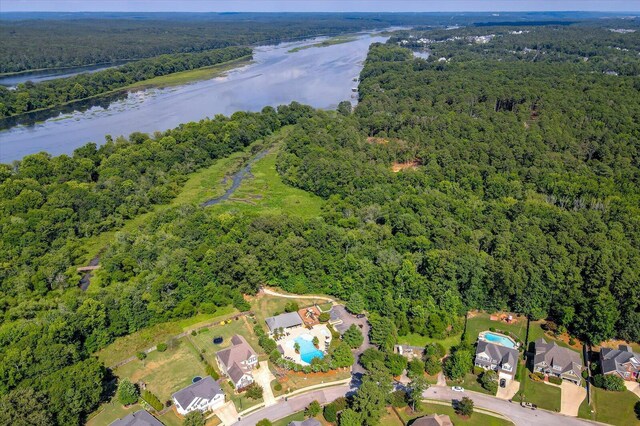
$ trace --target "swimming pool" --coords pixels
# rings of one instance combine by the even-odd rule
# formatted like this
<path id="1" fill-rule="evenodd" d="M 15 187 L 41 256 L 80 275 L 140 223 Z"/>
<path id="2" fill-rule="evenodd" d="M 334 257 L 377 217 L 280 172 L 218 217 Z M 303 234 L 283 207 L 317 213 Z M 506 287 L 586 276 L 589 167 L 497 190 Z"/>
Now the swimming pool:
<path id="1" fill-rule="evenodd" d="M 514 341 L 508 337 L 503 335 L 491 332 L 484 332 L 480 337 L 487 341 L 493 343 L 510 348 L 515 348 L 516 346 Z"/>
<path id="2" fill-rule="evenodd" d="M 294 341 L 299 344 L 300 348 L 300 356 L 303 361 L 309 364 L 311 364 L 312 359 L 317 358 L 324 359 L 324 353 L 320 350 L 316 348 L 310 339 L 312 337 L 309 335 L 305 335 L 299 336 Z"/>

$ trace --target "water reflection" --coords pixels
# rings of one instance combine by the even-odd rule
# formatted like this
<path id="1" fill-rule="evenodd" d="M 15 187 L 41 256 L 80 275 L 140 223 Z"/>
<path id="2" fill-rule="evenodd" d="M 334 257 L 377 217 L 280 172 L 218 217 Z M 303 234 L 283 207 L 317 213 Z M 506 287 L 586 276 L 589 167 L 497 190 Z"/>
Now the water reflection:
<path id="1" fill-rule="evenodd" d="M 340 101 L 351 99 L 352 79 L 359 74 L 370 44 L 374 42 L 383 42 L 388 38 L 366 34 L 352 42 L 319 48 L 311 48 L 288 54 L 291 48 L 305 43 L 289 43 L 277 46 L 260 47 L 255 49 L 254 57 L 255 63 L 233 71 L 226 76 L 173 88 L 147 90 L 128 94 L 126 98 L 111 103 L 108 107 L 98 106 L 64 115 L 29 126 L 20 125 L 0 132 L 0 162 L 9 162 L 31 153 L 46 151 L 56 155 L 70 152 L 88 142 L 103 143 L 105 134 L 126 135 L 134 131 L 150 132 L 171 128 L 188 121 L 194 121 L 217 114 L 229 115 L 238 110 L 259 111 L 265 106 L 287 104 L 293 100 L 320 108 L 335 108 Z"/>

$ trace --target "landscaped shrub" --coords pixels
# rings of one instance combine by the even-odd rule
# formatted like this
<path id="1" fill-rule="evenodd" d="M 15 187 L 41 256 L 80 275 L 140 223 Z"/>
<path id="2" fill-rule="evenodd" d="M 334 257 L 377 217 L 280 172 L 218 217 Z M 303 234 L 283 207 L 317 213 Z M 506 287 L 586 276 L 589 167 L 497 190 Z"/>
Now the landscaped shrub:
<path id="1" fill-rule="evenodd" d="M 168 347 L 166 343 L 161 343 L 157 345 L 157 349 L 159 352 L 163 352 L 167 350 Z"/>
<path id="2" fill-rule="evenodd" d="M 495 332 L 497 330 L 493 327 L 491 327 L 488 329 L 492 332 Z"/>
<path id="3" fill-rule="evenodd" d="M 196 336 L 197 334 L 196 330 L 192 330 L 191 333 L 192 336 Z"/>
<path id="4" fill-rule="evenodd" d="M 575 340 L 572 336 L 569 339 L 568 343 L 572 346 L 575 345 L 576 341 Z"/>
<path id="5" fill-rule="evenodd" d="M 489 370 L 482 373 L 479 379 L 479 381 L 484 389 L 485 389 L 491 393 L 496 393 L 498 386 L 498 376 L 496 372 L 492 370 Z"/>
<path id="6" fill-rule="evenodd" d="M 396 390 L 391 394 L 390 401 L 392 406 L 398 408 L 404 407 L 407 406 L 407 393 L 403 390 Z"/>
<path id="7" fill-rule="evenodd" d="M 259 337 L 259 345 L 264 349 L 266 353 L 270 353 L 274 350 L 277 349 L 277 345 L 275 341 L 268 336 L 267 335 L 263 335 Z"/>
<path id="8" fill-rule="evenodd" d="M 560 385 L 562 384 L 562 379 L 554 376 L 549 376 L 548 381 L 553 384 Z"/>
<path id="9" fill-rule="evenodd" d="M 274 383 L 273 389 L 276 391 L 281 391 L 282 389 L 282 384 L 278 382 L 277 381 L 275 385 Z"/>
<path id="10" fill-rule="evenodd" d="M 331 403 L 324 407 L 323 414 L 324 417 L 326 421 L 333 423 L 337 421 L 337 412 L 335 404 Z"/>
<path id="11" fill-rule="evenodd" d="M 308 406 L 305 410 L 304 412 L 305 416 L 310 417 L 314 417 L 318 415 L 321 412 L 322 408 L 320 404 L 317 400 L 313 400 Z"/>
<path id="12" fill-rule="evenodd" d="M 136 356 L 139 360 L 144 360 L 147 356 L 148 355 L 144 352 L 138 352 L 137 351 Z"/>
<path id="13" fill-rule="evenodd" d="M 263 397 L 263 391 L 264 391 L 262 387 L 256 383 L 251 383 L 246 389 L 246 395 L 247 397 L 255 400 L 259 399 Z"/>
<path id="14" fill-rule="evenodd" d="M 586 369 L 582 371 L 582 376 L 585 380 L 588 379 L 589 375 L 588 370 L 587 371 Z"/>
<path id="15" fill-rule="evenodd" d="M 138 401 L 139 393 L 137 386 L 129 381 L 128 379 L 123 379 L 119 384 L 117 394 L 118 399 L 122 405 L 126 406 L 134 403 Z"/>
<path id="16" fill-rule="evenodd" d="M 143 390 L 141 395 L 144 400 L 152 407 L 157 411 L 161 411 L 162 410 L 164 406 L 163 405 L 155 395 L 149 391 L 145 389 L 146 390 Z"/>
<path id="17" fill-rule="evenodd" d="M 289 313 L 291 312 L 295 312 L 299 310 L 299 306 L 297 302 L 291 301 L 292 302 L 288 302 L 285 306 L 285 312 Z"/>
<path id="18" fill-rule="evenodd" d="M 602 388 L 606 390 L 621 392 L 625 390 L 624 380 L 620 377 L 616 375 L 605 375 L 599 374 L 594 376 L 594 386 Z"/>
<path id="19" fill-rule="evenodd" d="M 473 374 L 479 376 L 486 371 L 482 368 L 477 366 L 474 366 L 473 370 Z"/>
<path id="20" fill-rule="evenodd" d="M 320 322 L 325 323 L 329 321 L 330 319 L 330 315 L 328 312 L 324 312 L 320 314 L 318 318 Z"/>

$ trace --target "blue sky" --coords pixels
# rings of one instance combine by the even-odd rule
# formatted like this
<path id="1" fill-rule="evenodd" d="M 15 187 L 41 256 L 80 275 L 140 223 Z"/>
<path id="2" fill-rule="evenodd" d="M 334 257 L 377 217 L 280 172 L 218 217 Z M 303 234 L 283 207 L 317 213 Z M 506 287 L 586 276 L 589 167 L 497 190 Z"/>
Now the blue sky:
<path id="1" fill-rule="evenodd" d="M 221 12 L 230 11 L 279 12 L 290 11 L 294 12 L 335 11 L 339 12 L 362 11 L 378 11 L 401 12 L 408 11 L 425 12 L 458 11 L 563 11 L 569 10 L 614 12 L 619 11 L 635 12 L 640 10 L 640 0 L 465 0 L 285 0 L 127 0 L 0 0 L 0 12 L 19 11 L 173 11 L 198 12 Z"/>

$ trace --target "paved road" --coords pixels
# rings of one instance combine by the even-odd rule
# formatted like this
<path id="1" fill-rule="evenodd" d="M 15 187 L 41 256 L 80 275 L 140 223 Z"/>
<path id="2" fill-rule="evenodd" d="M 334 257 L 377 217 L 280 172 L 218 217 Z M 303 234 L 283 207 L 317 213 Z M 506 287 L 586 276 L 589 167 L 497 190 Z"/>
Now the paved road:
<path id="1" fill-rule="evenodd" d="M 529 425 L 556 426 L 593 425 L 593 423 L 582 420 L 553 413 L 538 409 L 534 410 L 523 408 L 517 402 L 512 403 L 490 396 L 474 392 L 467 391 L 463 392 L 455 392 L 447 387 L 432 386 L 422 395 L 426 398 L 447 401 L 454 399 L 458 400 L 465 396 L 469 397 L 473 400 L 476 407 L 484 408 L 502 414 L 507 417 L 517 425 L 527 426 Z"/>
<path id="2" fill-rule="evenodd" d="M 322 404 L 328 403 L 339 397 L 344 396 L 352 389 L 350 385 L 343 385 L 310 392 L 305 394 L 289 398 L 288 401 L 281 400 L 276 404 L 259 410 L 254 414 L 249 414 L 233 425 L 236 426 L 253 426 L 259 421 L 265 418 L 274 421 L 303 410 L 313 401 L 316 400 Z"/>

